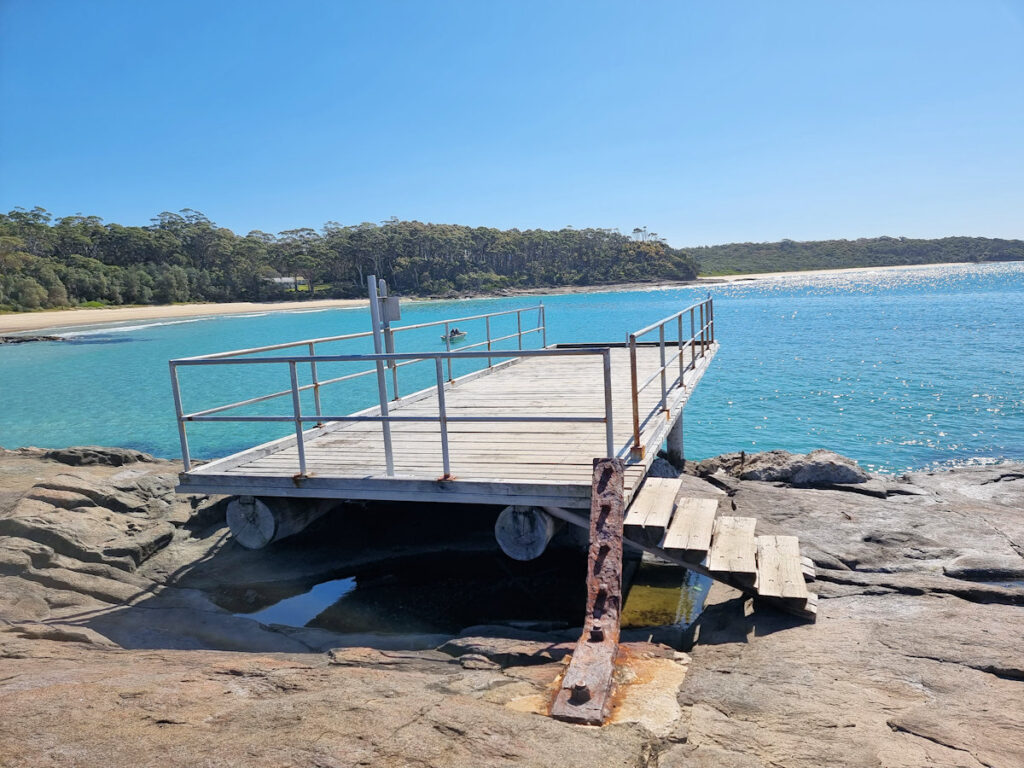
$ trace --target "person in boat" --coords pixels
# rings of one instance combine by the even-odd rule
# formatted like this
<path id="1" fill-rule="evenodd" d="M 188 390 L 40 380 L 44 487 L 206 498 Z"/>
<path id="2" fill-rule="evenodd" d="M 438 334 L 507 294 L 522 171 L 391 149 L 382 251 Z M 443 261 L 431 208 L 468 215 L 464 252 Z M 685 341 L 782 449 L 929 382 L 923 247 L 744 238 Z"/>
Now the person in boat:
<path id="1" fill-rule="evenodd" d="M 457 327 L 452 329 L 451 328 L 450 335 L 451 337 L 455 337 L 460 335 L 463 333 Z"/>

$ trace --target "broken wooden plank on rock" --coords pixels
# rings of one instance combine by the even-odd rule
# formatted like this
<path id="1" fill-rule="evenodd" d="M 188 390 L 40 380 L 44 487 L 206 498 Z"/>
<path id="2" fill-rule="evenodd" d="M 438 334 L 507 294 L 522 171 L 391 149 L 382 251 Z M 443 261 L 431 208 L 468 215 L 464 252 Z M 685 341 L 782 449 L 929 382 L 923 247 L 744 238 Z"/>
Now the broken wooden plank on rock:
<path id="1" fill-rule="evenodd" d="M 601 725 L 608 716 L 613 682 L 614 665 L 618 650 L 622 601 L 622 538 L 625 507 L 623 483 L 624 462 L 620 459 L 594 459 L 587 585 L 587 612 L 582 633 L 551 709 L 551 717 L 580 724 Z"/>

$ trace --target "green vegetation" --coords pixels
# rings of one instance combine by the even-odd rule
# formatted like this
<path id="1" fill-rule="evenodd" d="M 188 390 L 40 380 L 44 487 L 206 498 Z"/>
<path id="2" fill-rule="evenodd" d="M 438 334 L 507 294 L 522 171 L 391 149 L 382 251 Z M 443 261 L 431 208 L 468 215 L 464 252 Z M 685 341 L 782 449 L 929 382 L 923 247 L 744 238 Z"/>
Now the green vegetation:
<path id="1" fill-rule="evenodd" d="M 722 275 L 748 273 L 941 263 L 1024 260 L 1024 241 L 966 237 L 950 237 L 932 240 L 880 237 L 864 239 L 797 242 L 789 240 L 773 243 L 742 243 L 687 249 L 700 263 L 700 272 L 704 275 Z"/>
<path id="2" fill-rule="evenodd" d="M 146 228 L 106 224 L 96 217 L 74 216 L 55 219 L 43 209 L 16 209 L 0 217 L 0 312 L 76 306 L 106 306 L 203 301 L 305 300 L 320 297 L 364 296 L 366 275 L 373 274 L 386 278 L 394 291 L 407 295 L 450 297 L 520 288 L 546 288 L 694 279 L 698 269 L 706 275 L 969 261 L 1024 260 L 1024 241 L 958 237 L 929 240 L 885 237 L 844 241 L 745 243 L 677 250 L 641 227 L 626 235 L 609 229 L 502 230 L 396 220 L 348 226 L 329 221 L 320 231 L 304 228 L 273 235 L 256 230 L 240 237 L 193 210 L 161 214 Z"/>
<path id="3" fill-rule="evenodd" d="M 389 220 L 379 225 L 370 223 L 346 227 L 331 221 L 320 230 L 296 229 L 273 235 L 258 231 L 240 237 L 193 210 L 160 214 L 149 227 L 130 227 L 104 223 L 97 217 L 74 216 L 54 219 L 45 209 L 18 209 L 0 217 L 0 310 L 29 310 L 60 307 L 211 301 L 294 299 L 363 296 L 366 276 L 373 273 L 386 278 L 394 291 L 407 295 L 447 296 L 507 289 L 693 279 L 697 265 L 688 255 L 641 229 L 635 238 L 606 229 L 507 230 Z M 274 283 L 275 276 L 292 279 Z"/>

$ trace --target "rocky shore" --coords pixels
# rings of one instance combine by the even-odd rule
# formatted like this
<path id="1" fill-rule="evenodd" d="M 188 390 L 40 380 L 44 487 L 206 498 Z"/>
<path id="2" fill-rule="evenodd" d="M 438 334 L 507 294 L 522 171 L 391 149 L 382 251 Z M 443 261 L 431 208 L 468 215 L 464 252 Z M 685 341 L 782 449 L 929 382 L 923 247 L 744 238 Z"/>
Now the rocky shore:
<path id="1" fill-rule="evenodd" d="M 870 476 L 836 455 L 730 454 L 691 467 L 693 485 L 718 494 L 723 508 L 758 519 L 759 533 L 797 535 L 818 569 L 819 619 L 810 625 L 715 586 L 702 613 L 676 648 L 644 641 L 668 635 L 633 631 L 620 659 L 621 689 L 612 723 L 599 729 L 568 725 L 542 716 L 576 631 L 507 625 L 470 626 L 455 634 L 350 634 L 261 623 L 232 611 L 220 592 L 236 585 L 233 601 L 250 599 L 245 584 L 280 584 L 286 595 L 335 568 L 441 546 L 419 530 L 402 540 L 384 538 L 371 506 L 342 510 L 306 540 L 249 553 L 226 537 L 223 499 L 174 495 L 176 464 L 118 448 L 0 451 L 0 767 L 18 766 L 593 766 L 758 768 L 772 766 L 1021 766 L 1024 755 L 1024 465 L 973 467 L 893 478 Z M 467 526 L 458 548 L 494 549 L 487 526 Z"/>

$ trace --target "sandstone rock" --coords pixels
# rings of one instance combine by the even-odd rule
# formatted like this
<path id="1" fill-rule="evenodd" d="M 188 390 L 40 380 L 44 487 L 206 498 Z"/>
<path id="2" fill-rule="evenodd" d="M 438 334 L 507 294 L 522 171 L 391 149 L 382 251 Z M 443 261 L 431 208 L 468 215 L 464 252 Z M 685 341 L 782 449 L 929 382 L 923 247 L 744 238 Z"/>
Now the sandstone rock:
<path id="1" fill-rule="evenodd" d="M 452 639 L 437 649 L 442 652 L 458 658 L 468 653 L 486 658 L 502 667 L 544 664 L 561 660 L 572 653 L 575 644 L 569 642 L 555 643 L 495 637 L 461 637 Z"/>
<path id="2" fill-rule="evenodd" d="M 156 461 L 152 455 L 130 449 L 93 446 L 75 446 L 66 448 L 46 451 L 43 457 L 73 466 L 86 466 L 95 465 L 118 466 L 140 462 L 151 462 Z"/>
<path id="3" fill-rule="evenodd" d="M 831 451 L 821 449 L 805 454 L 794 454 L 780 450 L 751 454 L 737 453 L 727 454 L 700 462 L 697 471 L 703 476 L 709 476 L 721 471 L 743 480 L 754 480 L 770 482 L 784 482 L 800 487 L 816 487 L 862 483 L 870 479 L 870 475 L 858 466 L 855 461 Z"/>
<path id="4" fill-rule="evenodd" d="M 1016 555 L 964 555 L 956 558 L 943 566 L 944 575 L 954 578 L 981 581 L 1024 580 L 1024 558 Z"/>
<path id="5" fill-rule="evenodd" d="M 44 544 L 59 553 L 86 562 L 103 563 L 130 571 L 171 540 L 174 528 L 168 523 L 139 516 L 119 514 L 107 508 L 92 505 L 66 509 L 54 506 L 42 500 L 27 497 L 19 501 L 9 513 L 0 519 L 0 535 L 15 536 Z"/>

